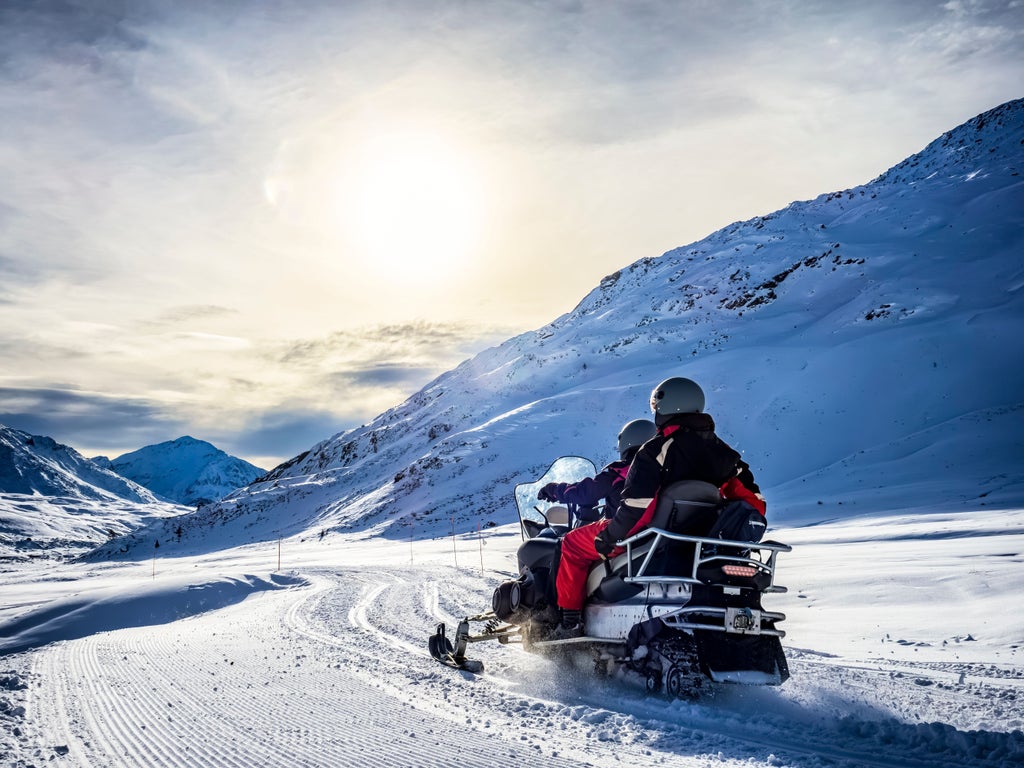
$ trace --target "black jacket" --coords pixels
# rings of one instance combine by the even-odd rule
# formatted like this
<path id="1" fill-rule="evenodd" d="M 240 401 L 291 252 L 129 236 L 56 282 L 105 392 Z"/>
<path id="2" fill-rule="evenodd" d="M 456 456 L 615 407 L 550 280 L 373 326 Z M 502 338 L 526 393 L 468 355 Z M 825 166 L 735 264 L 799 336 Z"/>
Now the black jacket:
<path id="1" fill-rule="evenodd" d="M 690 413 L 677 415 L 660 427 L 657 435 L 642 446 L 631 464 L 622 493 L 622 500 L 601 538 L 611 542 L 624 539 L 640 520 L 660 489 L 677 481 L 690 479 L 708 482 L 719 487 L 735 476 L 753 493 L 760 492 L 749 467 L 737 452 L 715 434 L 713 418 L 708 414 Z"/>
<path id="2" fill-rule="evenodd" d="M 547 486 L 550 493 L 556 500 L 583 508 L 596 508 L 601 499 L 605 499 L 607 512 L 612 513 L 619 507 L 624 482 L 625 472 L 629 465 L 628 461 L 614 461 L 606 466 L 592 478 L 587 478 L 575 483 L 554 483 Z M 596 515 L 580 515 L 585 519 Z"/>

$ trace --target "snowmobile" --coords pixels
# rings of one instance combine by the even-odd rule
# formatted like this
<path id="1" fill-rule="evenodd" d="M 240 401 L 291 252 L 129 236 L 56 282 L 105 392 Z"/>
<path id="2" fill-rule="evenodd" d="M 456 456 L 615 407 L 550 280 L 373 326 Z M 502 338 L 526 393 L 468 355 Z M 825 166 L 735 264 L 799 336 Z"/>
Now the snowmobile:
<path id="1" fill-rule="evenodd" d="M 638 674 L 649 692 L 682 698 L 698 696 L 711 682 L 756 685 L 781 685 L 790 675 L 780 640 L 786 633 L 778 627 L 785 614 L 763 610 L 761 595 L 787 591 L 775 583 L 776 557 L 792 548 L 776 541 L 759 541 L 765 527 L 760 515 L 749 507 L 750 519 L 721 525 L 731 508 L 714 485 L 694 480 L 676 483 L 659 492 L 656 511 L 650 526 L 618 543 L 626 552 L 595 564 L 589 574 L 583 615 L 585 635 L 572 639 L 548 639 L 559 618 L 554 585 L 561 539 L 573 526 L 573 511 L 564 505 L 538 500 L 539 489 L 549 482 L 575 482 L 596 473 L 593 463 L 582 457 L 562 457 L 537 481 L 514 487 L 523 541 L 517 552 L 519 577 L 502 582 L 494 591 L 490 611 L 461 620 L 451 638 L 442 622 L 427 642 L 431 655 L 443 664 L 472 672 L 482 672 L 482 662 L 465 656 L 469 644 L 485 641 L 521 644 L 526 650 L 552 655 L 579 648 L 591 652 L 597 670 L 608 674 L 618 670 Z M 723 530 L 736 538 L 720 538 Z"/>

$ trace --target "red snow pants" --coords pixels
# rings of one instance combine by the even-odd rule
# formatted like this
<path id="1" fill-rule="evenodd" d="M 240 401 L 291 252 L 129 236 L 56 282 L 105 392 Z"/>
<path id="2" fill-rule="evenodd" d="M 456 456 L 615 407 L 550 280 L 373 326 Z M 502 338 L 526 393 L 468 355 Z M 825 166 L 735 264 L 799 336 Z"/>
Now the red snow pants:
<path id="1" fill-rule="evenodd" d="M 594 546 L 595 539 L 610 523 L 611 519 L 603 519 L 571 530 L 562 538 L 561 549 L 561 557 L 556 576 L 556 588 L 559 607 L 565 610 L 581 610 L 585 599 L 587 577 L 592 564 L 602 558 Z M 611 552 L 613 557 L 625 550 L 620 547 Z"/>

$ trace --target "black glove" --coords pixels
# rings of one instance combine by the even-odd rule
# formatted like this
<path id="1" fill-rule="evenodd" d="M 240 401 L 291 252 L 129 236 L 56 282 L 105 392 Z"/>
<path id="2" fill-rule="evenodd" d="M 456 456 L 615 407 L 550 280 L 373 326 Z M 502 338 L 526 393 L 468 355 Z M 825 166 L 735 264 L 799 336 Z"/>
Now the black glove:
<path id="1" fill-rule="evenodd" d="M 539 490 L 538 495 L 538 500 L 553 502 L 558 501 L 557 495 L 559 483 L 548 483 Z"/>
<path id="2" fill-rule="evenodd" d="M 598 554 L 605 558 L 609 557 L 611 553 L 616 547 L 615 539 L 609 535 L 607 528 L 597 535 L 594 541 L 594 547 Z"/>

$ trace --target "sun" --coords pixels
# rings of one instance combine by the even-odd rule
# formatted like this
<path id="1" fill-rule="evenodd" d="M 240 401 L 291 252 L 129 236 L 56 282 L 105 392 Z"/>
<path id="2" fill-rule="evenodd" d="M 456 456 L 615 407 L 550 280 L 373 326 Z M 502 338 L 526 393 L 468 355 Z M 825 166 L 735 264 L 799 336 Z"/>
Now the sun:
<path id="1" fill-rule="evenodd" d="M 433 134 L 412 132 L 392 132 L 379 135 L 366 143 L 357 154 L 355 165 L 346 175 L 354 186 L 346 197 L 351 209 L 346 212 L 350 235 L 367 267 L 392 279 L 421 280 L 447 276 L 464 265 L 478 246 L 482 229 L 482 202 L 481 185 L 470 154 L 453 143 Z"/>

